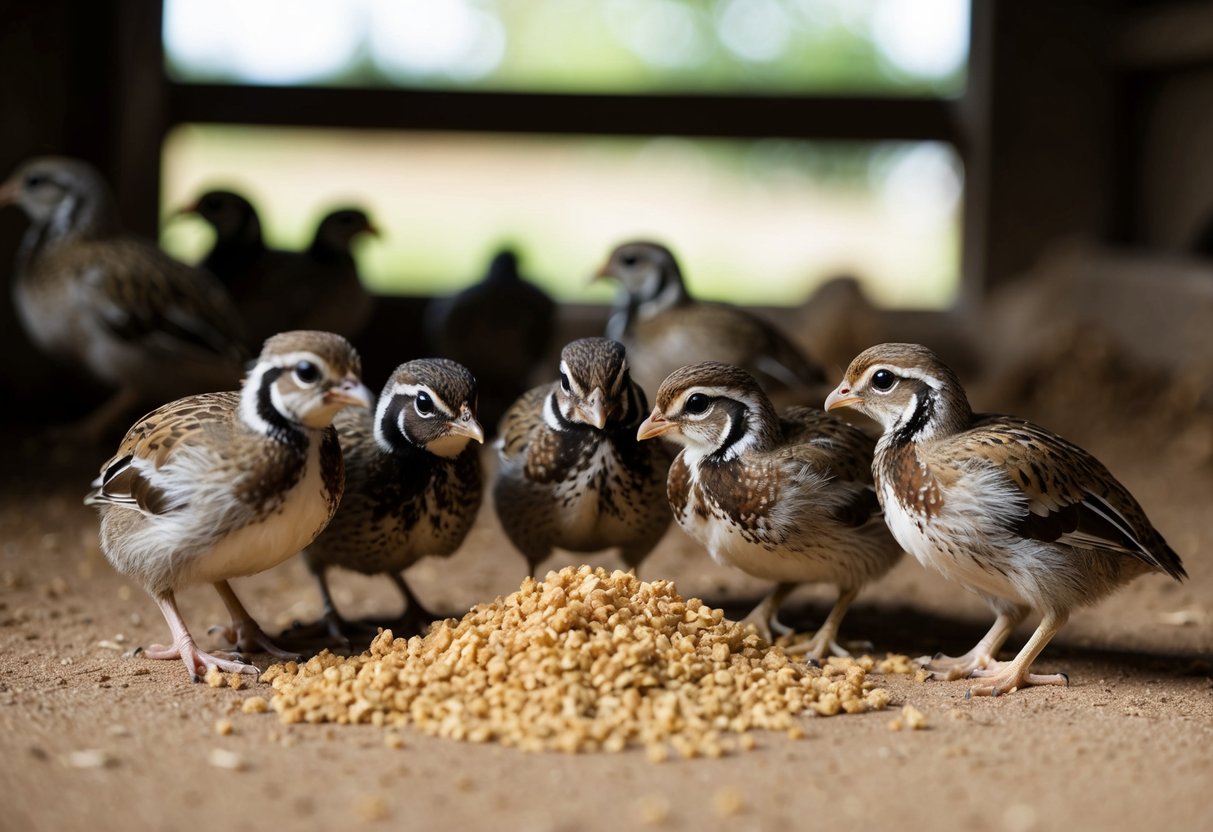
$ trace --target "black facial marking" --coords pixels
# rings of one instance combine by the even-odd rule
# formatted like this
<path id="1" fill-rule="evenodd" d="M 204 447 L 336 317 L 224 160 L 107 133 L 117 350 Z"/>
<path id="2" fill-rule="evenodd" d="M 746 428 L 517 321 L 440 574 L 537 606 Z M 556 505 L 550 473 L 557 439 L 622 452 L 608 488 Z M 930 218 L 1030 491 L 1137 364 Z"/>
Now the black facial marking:
<path id="1" fill-rule="evenodd" d="M 269 426 L 269 436 L 274 440 L 290 446 L 300 451 L 307 450 L 307 435 L 275 408 L 270 390 L 283 372 L 283 368 L 271 367 L 263 373 L 257 397 L 257 413 Z"/>
<path id="2" fill-rule="evenodd" d="M 891 442 L 895 445 L 899 445 L 913 442 L 919 433 L 923 431 L 934 416 L 936 404 L 936 393 L 923 383 L 921 390 L 916 391 L 916 407 L 910 418 L 894 432 Z"/>
<path id="3" fill-rule="evenodd" d="M 749 429 L 749 417 L 748 408 L 743 403 L 733 400 L 726 399 L 720 401 L 719 405 L 726 410 L 729 420 L 729 429 L 724 440 L 714 453 L 709 456 L 707 460 L 718 463 L 725 461 L 725 456 L 730 448 L 742 439 Z"/>

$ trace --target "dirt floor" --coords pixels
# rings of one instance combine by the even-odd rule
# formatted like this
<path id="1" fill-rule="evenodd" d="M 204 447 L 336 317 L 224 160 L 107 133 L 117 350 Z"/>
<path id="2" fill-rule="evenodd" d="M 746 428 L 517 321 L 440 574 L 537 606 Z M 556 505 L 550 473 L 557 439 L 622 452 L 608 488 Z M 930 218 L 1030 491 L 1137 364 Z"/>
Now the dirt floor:
<path id="1" fill-rule="evenodd" d="M 965 699 L 965 681 L 918 683 L 899 675 L 881 679 L 899 707 L 910 702 L 927 716 L 926 730 L 893 732 L 890 712 L 803 720 L 805 739 L 761 733 L 756 751 L 717 760 L 649 762 L 642 751 L 569 757 L 458 743 L 406 731 L 404 749 L 389 748 L 377 727 L 281 726 L 275 716 L 233 712 L 249 693 L 189 684 L 182 663 L 123 657 L 131 646 L 166 639 L 167 628 L 149 597 L 108 568 L 97 547 L 95 515 L 79 501 L 106 450 L 53 451 L 35 439 L 8 438 L 0 496 L 0 826 L 4 830 L 267 829 L 278 825 L 461 830 L 788 829 L 872 825 L 893 829 L 969 828 L 1011 832 L 1059 829 L 1213 829 L 1213 561 L 1213 470 L 1206 455 L 1148 439 L 1171 429 L 1129 409 L 1119 427 L 1106 429 L 1080 418 L 1056 426 L 1098 454 L 1136 494 L 1184 560 L 1192 579 L 1182 586 L 1156 576 L 1141 579 L 1095 608 L 1077 612 L 1037 667 L 1071 674 L 1070 688 L 1033 688 L 996 699 Z M 972 645 L 991 623 L 981 603 L 908 560 L 861 596 L 844 626 L 844 637 L 869 639 L 877 653 L 961 652 Z M 410 576 L 422 599 L 449 615 L 516 588 L 525 569 L 486 508 L 468 543 L 452 561 L 419 563 Z M 715 565 L 675 528 L 642 571 L 642 578 L 675 577 L 681 591 L 742 614 L 764 587 Z M 318 615 L 318 595 L 297 559 L 269 573 L 236 582 L 236 589 L 268 629 Z M 353 616 L 394 611 L 398 600 L 389 582 L 337 574 L 333 582 L 340 606 Z M 221 602 L 208 587 L 183 593 L 182 610 L 205 648 L 207 624 L 223 620 Z M 830 601 L 828 590 L 801 589 L 783 618 L 806 629 L 822 618 Z M 216 767 L 216 748 L 238 754 L 242 770 Z M 226 717 L 235 728 L 227 737 L 216 733 L 215 722 Z M 1007 647 L 1016 651 L 1029 631 L 1024 627 Z"/>

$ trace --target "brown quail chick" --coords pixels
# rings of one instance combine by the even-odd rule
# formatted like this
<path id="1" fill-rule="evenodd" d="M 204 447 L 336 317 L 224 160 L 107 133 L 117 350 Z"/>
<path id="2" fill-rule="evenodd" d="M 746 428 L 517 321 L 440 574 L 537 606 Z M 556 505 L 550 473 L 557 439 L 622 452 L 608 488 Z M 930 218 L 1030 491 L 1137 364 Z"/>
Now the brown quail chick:
<path id="1" fill-rule="evenodd" d="M 647 393 L 653 393 L 667 376 L 684 365 L 710 360 L 735 365 L 754 375 L 768 394 L 791 391 L 825 395 L 825 374 L 773 325 L 736 306 L 695 300 L 687 290 L 677 261 L 667 248 L 656 243 L 636 241 L 622 244 L 613 251 L 596 276 L 617 280 L 621 288 L 615 311 L 608 324 L 607 335 L 626 345 L 634 379 Z"/>
<path id="2" fill-rule="evenodd" d="M 1151 524 L 1140 505 L 1103 465 L 1081 448 L 1030 422 L 1007 416 L 974 414 L 957 376 L 929 349 L 915 344 L 884 344 L 867 349 L 852 361 L 840 385 L 827 399 L 826 408 L 854 407 L 879 422 L 885 429 L 876 450 L 873 472 L 888 526 L 902 546 L 924 564 L 981 596 L 997 615 L 994 625 L 973 649 L 958 658 L 939 656 L 921 661 L 938 678 L 979 677 L 968 695 L 1000 695 L 1032 684 L 1069 684 L 1066 674 L 1039 675 L 1030 672 L 1033 662 L 1076 607 L 1093 603 L 1137 575 L 1160 571 L 1178 580 L 1187 577 L 1179 558 Z M 997 662 L 998 650 L 1031 609 L 1042 613 L 1040 626 L 1012 662 Z"/>
<path id="3" fill-rule="evenodd" d="M 476 416 L 477 384 L 465 367 L 447 359 L 418 359 L 399 366 L 387 382 L 374 413 L 345 412 L 335 420 L 345 461 L 346 486 L 340 509 L 328 527 L 305 552 L 307 563 L 320 585 L 329 632 L 335 640 L 348 643 L 352 628 L 337 613 L 326 579 L 327 568 L 337 566 L 370 575 L 389 574 L 407 603 L 403 618 L 391 624 L 395 632 L 418 633 L 435 618 L 422 606 L 401 573 L 425 556 L 449 557 L 462 544 L 476 517 L 482 494 L 479 446 L 485 436 Z"/>
<path id="4" fill-rule="evenodd" d="M 555 547 L 576 552 L 592 552 L 617 547 L 624 562 L 634 570 L 657 544 L 672 519 L 663 494 L 671 455 L 660 443 L 639 443 L 635 433 L 648 407 L 643 391 L 630 379 L 625 351 L 621 344 L 604 338 L 585 338 L 568 343 L 561 353 L 559 381 L 529 390 L 504 415 L 499 430 L 499 467 L 493 491 L 496 510 L 507 536 L 526 558 L 532 576 Z"/>
<path id="5" fill-rule="evenodd" d="M 233 387 L 240 379 L 243 335 L 238 315 L 226 293 L 210 274 L 175 261 L 151 243 L 122 234 L 112 193 L 98 172 L 80 160 L 45 156 L 25 162 L 0 188 L 0 205 L 15 202 L 32 220 L 17 255 L 14 295 L 19 316 L 32 341 L 44 351 L 85 369 L 118 392 L 71 432 L 84 441 L 96 441 L 140 403 L 160 402 L 188 393 Z"/>
<path id="6" fill-rule="evenodd" d="M 167 404 L 142 418 L 129 430 L 116 455 L 106 463 L 85 502 L 97 506 L 101 515 L 101 549 L 118 572 L 139 581 L 160 607 L 174 637 L 171 645 L 153 645 L 142 654 L 155 659 L 181 658 L 194 681 L 211 668 L 242 673 L 259 672 L 236 655 L 208 654 L 198 648 L 176 607 L 176 592 L 193 583 L 213 583 L 233 618 L 228 637 L 240 652 L 265 651 L 280 657 L 292 656 L 274 646 L 239 601 L 227 581 L 269 569 L 302 550 L 322 531 L 337 509 L 343 489 L 342 454 L 331 423 L 336 412 L 349 405 L 369 407 L 370 394 L 359 380 L 360 360 L 346 340 L 330 333 L 295 331 L 269 338 L 240 391 L 196 395 Z"/>
<path id="7" fill-rule="evenodd" d="M 817 662 L 830 653 L 845 655 L 836 638 L 846 610 L 864 585 L 884 575 L 903 554 L 882 519 L 871 475 L 874 442 L 861 431 L 817 408 L 792 407 L 781 418 L 754 378 L 744 370 L 714 361 L 685 366 L 667 377 L 658 390 L 654 410 L 637 431 L 641 440 L 661 436 L 683 445 L 669 472 L 668 501 L 681 528 L 705 547 L 716 562 L 777 583 L 775 590 L 748 618 L 768 640 L 780 602 L 801 582 L 830 582 L 839 588 L 839 599 L 814 638 L 796 648 Z"/>

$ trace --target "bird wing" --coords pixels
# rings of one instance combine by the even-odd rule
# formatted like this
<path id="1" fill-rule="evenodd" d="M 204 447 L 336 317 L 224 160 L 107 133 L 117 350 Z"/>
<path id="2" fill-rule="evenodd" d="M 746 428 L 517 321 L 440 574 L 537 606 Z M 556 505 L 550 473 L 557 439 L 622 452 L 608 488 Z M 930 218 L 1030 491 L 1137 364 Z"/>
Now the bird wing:
<path id="1" fill-rule="evenodd" d="M 1148 520 L 1142 507 L 1108 470 L 1089 453 L 1041 427 L 1024 420 L 1002 416 L 978 416 L 972 429 L 960 435 L 956 455 L 962 458 L 977 458 L 1005 473 L 1011 485 L 1025 496 L 1028 511 L 1014 521 L 1013 531 L 1029 539 L 1130 555 L 1176 578 L 1187 576 L 1177 555 Z"/>
<path id="2" fill-rule="evenodd" d="M 154 247 L 136 239 L 124 239 L 82 248 L 78 255 L 81 259 L 76 285 L 86 307 L 93 309 L 103 325 L 117 337 L 153 350 L 210 354 L 239 360 L 243 333 L 238 316 L 222 287 L 208 274 L 178 262 Z"/>
<path id="3" fill-rule="evenodd" d="M 773 324 L 741 308 L 724 303 L 692 302 L 668 310 L 650 319 L 636 322 L 635 333 L 637 338 L 654 339 L 653 348 L 661 353 L 676 356 L 685 363 L 707 360 L 717 360 L 739 366 L 756 375 L 765 386 L 773 389 L 796 388 L 819 385 L 826 381 L 822 369 L 808 360 L 801 351 Z"/>
<path id="4" fill-rule="evenodd" d="M 180 508 L 185 504 L 165 486 L 160 471 L 185 449 L 195 445 L 198 439 L 231 424 L 230 416 L 239 406 L 239 392 L 221 392 L 194 396 L 168 404 L 146 415 L 132 426 L 122 441 L 116 454 L 102 466 L 100 475 L 92 484 L 94 488 L 85 499 L 85 504 L 110 504 L 135 508 L 146 514 L 160 515 Z"/>
<path id="5" fill-rule="evenodd" d="M 816 479 L 821 485 L 811 493 L 817 511 L 824 509 L 834 520 L 845 526 L 858 527 L 871 522 L 883 522 L 878 498 L 873 483 L 871 468 L 875 442 L 862 432 L 842 420 L 814 407 L 792 407 L 781 413 L 780 423 L 786 445 L 779 454 L 795 478 L 805 481 Z"/>
<path id="6" fill-rule="evenodd" d="M 525 453 L 536 432 L 541 429 L 544 423 L 543 410 L 545 400 L 553 389 L 554 382 L 530 389 L 516 400 L 501 418 L 498 428 L 498 449 L 503 460 L 511 460 Z"/>

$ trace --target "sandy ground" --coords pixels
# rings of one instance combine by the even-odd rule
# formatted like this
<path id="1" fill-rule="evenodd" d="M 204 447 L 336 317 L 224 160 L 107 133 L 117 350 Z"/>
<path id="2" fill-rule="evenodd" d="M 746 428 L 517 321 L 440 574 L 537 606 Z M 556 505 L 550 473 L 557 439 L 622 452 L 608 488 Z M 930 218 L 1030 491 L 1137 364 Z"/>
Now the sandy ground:
<path id="1" fill-rule="evenodd" d="M 11 439 L 0 490 L 0 826 L 4 830 L 262 830 L 286 823 L 296 828 L 597 830 L 634 828 L 764 830 L 880 824 L 883 828 L 1004 830 L 1213 828 L 1213 562 L 1213 469 L 1183 453 L 1160 454 L 1140 421 L 1129 431 L 1086 431 L 1078 418 L 1069 433 L 1101 456 L 1135 493 L 1184 559 L 1192 579 L 1181 587 L 1161 577 L 1145 577 L 1096 608 L 1078 612 L 1037 665 L 1042 672 L 1067 671 L 1071 688 L 1034 688 L 996 699 L 964 699 L 967 685 L 883 677 L 898 706 L 910 702 L 927 715 L 927 730 L 891 732 L 892 712 L 804 720 L 806 739 L 760 733 L 757 750 L 726 759 L 649 763 L 641 751 L 571 757 L 457 743 L 407 731 L 403 750 L 386 747 L 382 730 L 371 727 L 280 726 L 274 716 L 232 712 L 248 693 L 188 684 L 182 664 L 124 657 L 119 649 L 166 639 L 167 630 L 150 598 L 111 570 L 98 552 L 95 517 L 79 500 L 107 449 L 53 452 L 34 439 Z M 863 593 L 844 627 L 844 637 L 870 639 L 876 653 L 962 652 L 984 632 L 991 619 L 979 601 L 905 561 L 886 580 Z M 464 549 L 452 561 L 420 563 L 412 572 L 415 588 L 431 606 L 452 615 L 516 587 L 525 569 L 487 509 Z M 675 577 L 681 590 L 742 614 L 763 586 L 715 566 L 675 528 L 642 571 L 642 578 Z M 318 614 L 318 597 L 299 561 L 236 584 L 236 589 L 268 629 Z M 353 616 L 397 609 L 390 583 L 339 574 L 333 579 L 338 601 Z M 223 620 L 220 600 L 208 587 L 183 593 L 182 610 L 205 648 L 207 624 Z M 783 619 L 808 629 L 828 610 L 829 592 L 818 587 L 797 593 Z M 239 772 L 208 763 L 215 748 L 238 753 L 247 766 Z M 73 751 L 101 751 L 104 767 L 73 766 Z M 232 720 L 234 733 L 220 737 L 213 726 L 221 717 Z M 1029 631 L 1024 628 L 1007 647 L 1016 651 Z"/>

